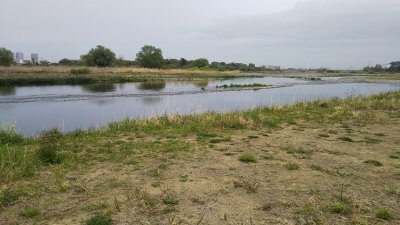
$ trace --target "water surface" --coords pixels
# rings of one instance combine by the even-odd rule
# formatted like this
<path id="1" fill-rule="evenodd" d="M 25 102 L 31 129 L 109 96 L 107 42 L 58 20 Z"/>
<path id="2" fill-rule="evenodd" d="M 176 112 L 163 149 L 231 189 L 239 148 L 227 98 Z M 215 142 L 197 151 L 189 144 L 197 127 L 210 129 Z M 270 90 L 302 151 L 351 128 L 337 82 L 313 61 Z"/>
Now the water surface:
<path id="1" fill-rule="evenodd" d="M 186 114 L 212 111 L 223 112 L 245 110 L 261 106 L 285 105 L 303 101 L 309 101 L 319 99 L 328 99 L 334 97 L 364 96 L 389 91 L 400 90 L 400 84 L 360 83 L 346 82 L 340 79 L 333 79 L 318 81 L 313 81 L 289 78 L 246 78 L 218 81 L 181 81 L 130 83 L 115 84 L 109 83 L 78 85 L 39 86 L 26 86 L 22 87 L 14 86 L 0 87 L 0 123 L 14 123 L 21 134 L 28 135 L 34 135 L 43 130 L 57 127 L 63 131 L 71 131 L 79 128 L 83 129 L 102 126 L 112 121 L 128 118 L 140 118 L 157 116 L 165 114 Z M 254 83 L 271 84 L 283 87 L 269 89 L 232 91 L 216 91 L 215 86 L 226 84 L 252 84 Z"/>

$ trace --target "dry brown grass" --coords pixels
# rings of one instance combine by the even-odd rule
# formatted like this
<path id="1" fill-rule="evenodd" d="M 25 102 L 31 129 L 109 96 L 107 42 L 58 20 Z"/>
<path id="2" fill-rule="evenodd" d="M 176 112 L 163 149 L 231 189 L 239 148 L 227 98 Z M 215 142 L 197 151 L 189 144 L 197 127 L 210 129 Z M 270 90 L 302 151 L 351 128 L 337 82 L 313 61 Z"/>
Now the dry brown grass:
<path id="1" fill-rule="evenodd" d="M 205 75 L 210 74 L 223 74 L 234 75 L 239 74 L 239 71 L 223 71 L 205 70 L 173 69 L 152 69 L 144 68 L 122 67 L 112 67 L 106 68 L 94 67 L 90 67 L 91 73 L 96 74 L 146 74 L 169 75 L 197 75 L 201 74 Z M 10 67 L 0 67 L 0 74 L 18 74 L 41 73 L 46 73 L 69 74 L 72 69 L 80 67 L 60 66 L 34 66 L 30 67 L 24 66 L 12 66 Z"/>

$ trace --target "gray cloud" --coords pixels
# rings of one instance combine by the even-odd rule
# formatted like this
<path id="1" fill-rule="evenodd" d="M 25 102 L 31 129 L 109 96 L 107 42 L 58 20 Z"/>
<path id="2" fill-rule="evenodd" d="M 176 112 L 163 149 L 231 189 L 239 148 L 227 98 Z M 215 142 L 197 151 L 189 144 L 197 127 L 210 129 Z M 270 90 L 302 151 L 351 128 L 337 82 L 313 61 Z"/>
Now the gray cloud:
<path id="1" fill-rule="evenodd" d="M 369 63 L 386 63 L 400 58 L 400 1 L 396 0 L 282 0 L 278 1 L 262 0 L 205 0 L 201 1 L 191 0 L 117 0 L 113 1 L 105 0 L 1 0 L 0 6 L 0 45 L 16 51 L 39 52 L 44 59 L 57 60 L 63 57 L 76 58 L 97 44 L 102 44 L 127 58 L 133 58 L 143 44 L 153 44 L 162 48 L 166 57 L 182 57 L 191 58 L 206 57 L 212 60 L 227 61 L 253 62 L 259 64 L 275 64 L 290 67 L 304 67 L 307 63 L 315 67 L 325 66 L 336 68 L 359 68 Z"/>

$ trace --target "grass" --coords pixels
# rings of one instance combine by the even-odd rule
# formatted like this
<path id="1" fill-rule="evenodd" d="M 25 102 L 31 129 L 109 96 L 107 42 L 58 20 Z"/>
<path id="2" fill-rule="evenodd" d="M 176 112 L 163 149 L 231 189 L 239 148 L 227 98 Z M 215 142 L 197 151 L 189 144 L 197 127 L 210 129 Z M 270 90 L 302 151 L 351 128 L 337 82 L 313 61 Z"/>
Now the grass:
<path id="1" fill-rule="evenodd" d="M 334 213 L 340 214 L 345 213 L 349 211 L 348 207 L 342 203 L 338 202 L 337 202 L 333 204 L 332 203 L 331 210 Z"/>
<path id="2" fill-rule="evenodd" d="M 241 154 L 238 159 L 239 159 L 239 161 L 246 163 L 256 163 L 257 161 L 256 157 L 254 155 L 247 153 L 243 154 Z"/>
<path id="3" fill-rule="evenodd" d="M 107 215 L 98 214 L 98 215 L 93 216 L 87 220 L 82 223 L 82 224 L 87 225 L 113 225 L 111 216 Z"/>
<path id="4" fill-rule="evenodd" d="M 14 66 L 10 67 L 0 67 L 0 85 L 10 85 L 53 84 L 80 84 L 102 82 L 108 82 L 112 83 L 119 82 L 133 82 L 155 80 L 174 79 L 185 80 L 213 78 L 224 79 L 229 78 L 255 76 L 259 77 L 261 75 L 250 75 L 239 73 L 239 71 L 224 71 L 202 70 L 166 69 L 155 69 L 124 67 L 103 68 L 93 67 L 82 67 L 54 66 L 45 67 L 41 66 L 28 67 L 22 66 Z"/>
<path id="5" fill-rule="evenodd" d="M 296 163 L 290 163 L 286 164 L 286 166 L 287 170 L 291 171 L 300 169 L 300 165 L 299 165 Z"/>
<path id="6" fill-rule="evenodd" d="M 354 141 L 351 137 L 343 136 L 344 137 L 339 137 L 340 140 L 347 142 L 354 142 Z"/>
<path id="7" fill-rule="evenodd" d="M 176 208 L 176 215 L 186 210 L 188 199 L 197 198 L 203 202 L 220 204 L 219 195 L 235 199 L 240 194 L 240 199 L 254 203 L 241 192 L 254 193 L 260 206 L 266 202 L 276 207 L 299 207 L 299 202 L 305 200 L 294 196 L 309 196 L 314 199 L 320 199 L 318 193 L 326 193 L 330 184 L 338 179 L 353 182 L 362 187 L 362 193 L 356 188 L 350 191 L 344 190 L 345 197 L 361 197 L 360 202 L 370 202 L 375 205 L 384 205 L 386 193 L 377 198 L 371 198 L 372 192 L 384 186 L 375 184 L 382 179 L 376 172 L 385 172 L 385 185 L 396 188 L 395 182 L 400 178 L 396 173 L 397 160 L 389 159 L 389 154 L 397 156 L 398 140 L 387 138 L 382 140 L 391 152 L 384 152 L 376 146 L 357 141 L 350 145 L 336 139 L 320 140 L 315 136 L 319 133 L 330 133 L 326 127 L 338 127 L 341 123 L 354 130 L 369 129 L 370 124 L 384 128 L 375 130 L 396 137 L 391 126 L 400 120 L 400 92 L 393 92 L 367 97 L 355 97 L 343 100 L 335 99 L 324 101 L 326 105 L 321 108 L 321 101 L 266 108 L 258 108 L 242 112 L 222 113 L 207 113 L 196 115 L 176 115 L 138 120 L 126 120 L 111 123 L 104 128 L 62 134 L 56 130 L 50 130 L 34 138 L 18 137 L 15 131 L 3 131 L 0 154 L 0 216 L 15 217 L 15 221 L 22 220 L 18 212 L 39 199 L 46 208 L 55 210 L 47 210 L 43 218 L 44 223 L 51 218 L 59 218 L 61 212 L 70 218 L 74 215 L 102 212 L 106 209 L 114 210 L 113 219 L 117 222 L 122 215 L 118 213 L 118 208 L 138 213 L 133 216 L 149 219 L 149 224 L 158 224 L 151 217 L 168 219 L 171 214 L 163 214 L 163 208 Z M 349 156 L 367 159 L 363 154 L 368 151 L 368 156 L 386 165 L 378 171 L 359 169 L 358 165 L 345 163 Z M 331 200 L 321 200 L 325 208 L 321 211 L 315 203 L 315 212 L 329 224 L 335 224 L 325 213 L 330 213 Z M 292 133 L 287 137 L 287 121 L 295 121 L 304 127 L 304 134 Z M 262 198 L 271 194 L 265 191 L 276 184 L 278 193 L 292 191 L 278 200 Z M 238 151 L 247 163 L 257 162 L 256 156 L 264 156 L 271 161 L 262 160 L 252 167 L 238 161 Z M 216 147 L 227 151 L 220 152 L 207 147 L 211 140 L 218 140 L 231 137 L 230 141 L 217 142 Z M 99 204 L 103 202 L 112 205 L 115 196 L 118 207 Z M 48 147 L 50 153 L 41 155 L 39 150 Z M 200 195 L 196 196 L 191 192 L 185 192 L 194 187 Z M 268 130 L 269 136 L 252 136 Z M 222 187 L 227 191 L 226 195 L 216 194 Z M 345 130 L 338 128 L 338 136 L 345 135 Z M 190 183 L 187 174 L 196 179 Z M 165 196 L 172 190 L 177 195 Z M 329 151 L 344 153 L 328 155 Z M 295 173 L 289 172 L 305 168 Z M 153 171 L 155 176 L 147 176 Z M 288 149 L 284 146 L 297 146 Z M 343 217 L 350 217 L 343 212 Z M 243 150 L 251 151 L 250 155 Z M 222 175 L 225 181 L 220 182 Z M 312 154 L 312 160 L 307 156 Z"/>
<path id="8" fill-rule="evenodd" d="M 18 191 L 10 188 L 5 188 L 7 189 L 3 189 L 0 193 L 0 206 L 6 207 L 9 206 L 13 205 L 19 198 L 21 195 L 22 194 Z"/>
<path id="9" fill-rule="evenodd" d="M 163 203 L 166 205 L 172 205 L 170 206 L 177 205 L 179 202 L 179 200 L 173 196 L 172 195 L 168 195 L 164 198 L 163 199 Z"/>
<path id="10" fill-rule="evenodd" d="M 36 208 L 32 207 L 29 207 L 25 208 L 19 212 L 19 215 L 22 217 L 28 218 L 32 219 L 39 218 L 41 215 L 40 211 Z"/>
<path id="11" fill-rule="evenodd" d="M 384 220 L 388 220 L 392 219 L 392 215 L 391 214 L 387 209 L 381 208 L 382 209 L 378 209 L 376 212 L 376 215 L 375 213 L 376 218 Z"/>
<path id="12" fill-rule="evenodd" d="M 364 163 L 379 167 L 379 166 L 383 166 L 384 165 L 380 162 L 376 160 L 370 160 L 372 159 L 364 161 Z"/>

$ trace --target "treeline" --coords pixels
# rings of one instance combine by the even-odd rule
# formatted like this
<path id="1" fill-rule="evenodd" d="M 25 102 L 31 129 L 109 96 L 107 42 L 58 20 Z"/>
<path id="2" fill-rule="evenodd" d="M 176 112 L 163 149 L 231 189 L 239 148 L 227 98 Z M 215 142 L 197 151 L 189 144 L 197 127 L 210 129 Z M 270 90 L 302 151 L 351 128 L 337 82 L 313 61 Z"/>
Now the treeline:
<path id="1" fill-rule="evenodd" d="M 400 61 L 390 62 L 390 67 L 386 69 L 387 68 L 383 68 L 383 66 L 379 64 L 375 64 L 377 65 L 374 67 L 367 66 L 363 68 L 363 71 L 366 72 L 370 73 L 381 72 L 400 72 Z"/>
<path id="2" fill-rule="evenodd" d="M 92 49 L 87 53 L 81 56 L 80 59 L 69 59 L 65 58 L 56 63 L 51 63 L 45 60 L 41 61 L 35 65 L 48 66 L 84 66 L 107 67 L 139 67 L 165 69 L 196 69 L 207 70 L 230 71 L 238 70 L 252 72 L 265 71 L 269 70 L 265 66 L 257 67 L 254 63 L 246 64 L 242 63 L 210 62 L 205 58 L 201 58 L 193 60 L 188 60 L 184 58 L 176 59 L 164 59 L 161 49 L 148 45 L 142 47 L 140 51 L 136 54 L 136 58 L 134 60 L 130 60 L 119 57 L 112 51 L 104 46 L 99 45 Z M 12 52 L 3 48 L 4 49 L 0 49 L 0 60 L 2 60 L 1 54 L 2 50 L 6 56 L 3 64 L 0 61 L 0 65 L 5 66 L 9 66 L 15 64 Z M 32 62 L 28 61 L 24 61 L 22 65 L 33 66 Z"/>

